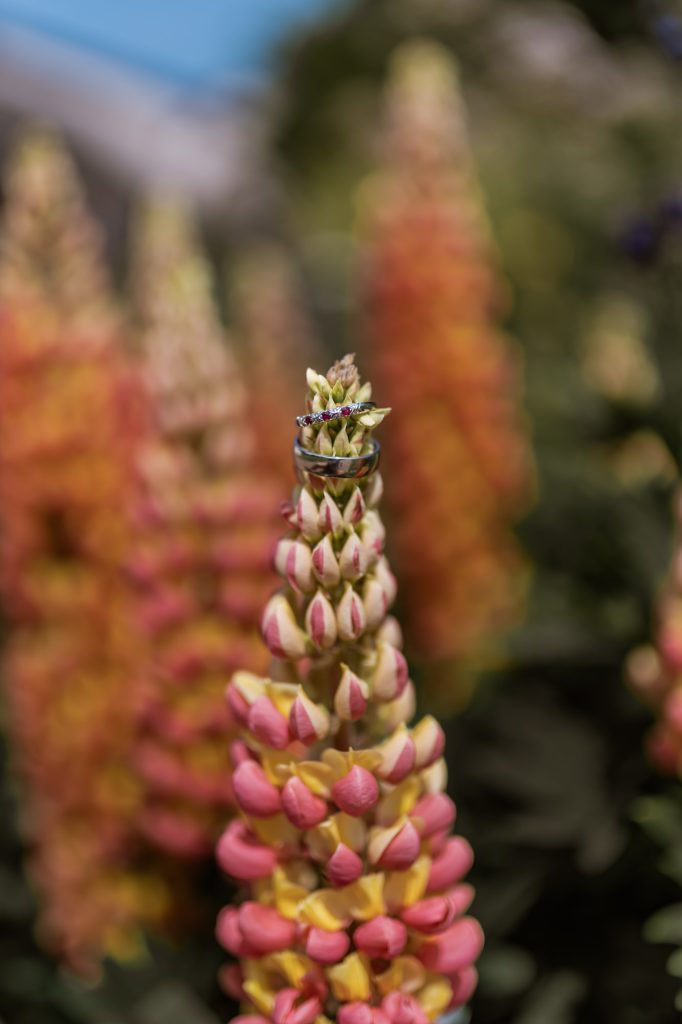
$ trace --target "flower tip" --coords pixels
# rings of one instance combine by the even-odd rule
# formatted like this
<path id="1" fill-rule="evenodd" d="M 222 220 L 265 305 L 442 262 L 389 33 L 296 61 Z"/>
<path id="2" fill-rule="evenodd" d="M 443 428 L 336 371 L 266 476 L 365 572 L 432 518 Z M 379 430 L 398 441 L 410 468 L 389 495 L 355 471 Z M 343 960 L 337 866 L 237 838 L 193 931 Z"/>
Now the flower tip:
<path id="1" fill-rule="evenodd" d="M 354 942 L 359 951 L 372 958 L 385 959 L 393 959 L 401 954 L 407 941 L 407 929 L 402 922 L 384 915 L 379 915 L 372 920 L 360 925 L 354 933 Z"/>
<path id="2" fill-rule="evenodd" d="M 272 816 L 281 810 L 281 798 L 279 789 L 268 780 L 262 767 L 254 760 L 248 759 L 242 761 L 233 772 L 232 783 L 235 797 L 240 808 L 243 812 L 259 818 Z"/>
<path id="3" fill-rule="evenodd" d="M 325 708 L 315 703 L 301 689 L 291 707 L 289 715 L 289 727 L 293 736 L 307 746 L 313 744 L 327 735 L 329 727 L 329 716 Z"/>
<path id="4" fill-rule="evenodd" d="M 340 843 L 326 865 L 325 873 L 332 885 L 340 887 L 350 884 L 355 881 L 362 875 L 364 868 L 362 860 L 357 853 L 344 844 Z"/>
<path id="5" fill-rule="evenodd" d="M 298 777 L 294 776 L 286 782 L 281 795 L 283 810 L 290 822 L 297 828 L 301 830 L 306 830 L 313 827 L 323 821 L 327 815 L 327 804 L 323 799 L 317 796 Z"/>
<path id="6" fill-rule="evenodd" d="M 366 769 L 358 765 L 354 765 L 349 772 L 335 783 L 332 788 L 332 798 L 341 811 L 358 818 L 375 806 L 379 798 L 379 788 L 376 778 Z"/>
<path id="7" fill-rule="evenodd" d="M 306 954 L 316 963 L 326 965 L 337 963 L 345 957 L 350 946 L 350 939 L 345 931 L 330 932 L 313 926 L 309 931 L 305 942 Z"/>
<path id="8" fill-rule="evenodd" d="M 248 727 L 255 737 L 268 746 L 280 750 L 286 748 L 290 740 L 289 728 L 287 720 L 277 709 L 271 700 L 264 695 L 255 700 L 250 709 L 247 720 Z"/>

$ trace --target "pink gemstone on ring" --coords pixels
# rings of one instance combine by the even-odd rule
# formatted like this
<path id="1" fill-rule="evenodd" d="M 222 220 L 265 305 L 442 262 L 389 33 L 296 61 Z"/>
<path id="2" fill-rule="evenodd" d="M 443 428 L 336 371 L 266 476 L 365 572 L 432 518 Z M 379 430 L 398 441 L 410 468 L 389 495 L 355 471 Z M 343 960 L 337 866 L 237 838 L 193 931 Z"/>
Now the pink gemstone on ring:
<path id="1" fill-rule="evenodd" d="M 351 412 L 351 408 L 347 406 L 341 409 L 341 412 L 344 417 L 346 417 L 350 416 Z"/>
<path id="2" fill-rule="evenodd" d="M 326 422 L 330 420 L 332 415 L 328 412 L 324 411 L 321 415 L 322 420 Z"/>
<path id="3" fill-rule="evenodd" d="M 304 425 L 310 425 L 312 422 L 312 416 L 308 415 L 303 418 L 303 421 Z"/>

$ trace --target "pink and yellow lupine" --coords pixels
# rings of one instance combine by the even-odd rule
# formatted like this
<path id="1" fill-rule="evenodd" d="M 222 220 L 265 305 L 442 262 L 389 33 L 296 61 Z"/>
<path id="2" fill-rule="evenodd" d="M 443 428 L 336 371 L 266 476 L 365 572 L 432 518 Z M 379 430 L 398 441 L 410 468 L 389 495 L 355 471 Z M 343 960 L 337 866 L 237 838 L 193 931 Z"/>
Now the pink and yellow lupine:
<path id="1" fill-rule="evenodd" d="M 263 671 L 265 658 L 258 629 L 261 608 L 277 582 L 270 564 L 277 534 L 278 484 L 254 467 L 253 422 L 240 374 L 214 304 L 212 275 L 187 213 L 171 203 L 149 204 L 139 217 L 135 249 L 133 284 L 140 327 L 142 358 L 159 436 L 141 461 L 144 497 L 139 512 L 139 543 L 130 569 L 139 589 L 141 621 L 149 640 L 142 733 L 135 760 L 148 792 L 140 821 L 146 836 L 169 853 L 191 859 L 210 856 L 232 800 L 226 739 L 232 722 L 223 698 L 226 681 L 238 665 Z"/>
<path id="2" fill-rule="evenodd" d="M 315 348 L 312 327 L 305 310 L 301 284 L 283 250 L 272 244 L 260 243 L 242 260 L 236 271 L 233 290 L 234 326 L 242 344 L 251 412 L 256 440 L 256 463 L 282 482 L 284 497 L 289 492 L 290 438 L 282 424 L 293 423 L 299 411 L 296 403 L 298 382 L 312 359 Z"/>
<path id="3" fill-rule="evenodd" d="M 480 925 L 466 914 L 474 893 L 464 879 L 473 861 L 468 841 L 451 833 L 456 807 L 446 792 L 443 730 L 431 715 L 410 726 L 416 699 L 401 646 L 400 626 L 389 613 L 397 587 L 384 553 L 384 530 L 378 509 L 383 487 L 378 473 L 357 481 L 303 477 L 285 513 L 288 530 L 277 548 L 276 565 L 285 585 L 267 604 L 262 620 L 263 637 L 273 657 L 270 678 L 239 671 L 230 683 L 226 698 L 241 729 L 231 748 L 234 793 L 242 814 L 228 825 L 217 846 L 218 864 L 244 888 L 242 902 L 223 909 L 216 926 L 219 942 L 240 961 L 224 969 L 224 988 L 242 1002 L 241 1024 L 374 1024 L 425 1024 L 469 999 L 478 980 L 474 965 L 483 943 Z M 364 454 L 388 410 L 378 409 L 302 428 L 303 446 L 325 454 Z M 307 409 L 319 412 L 370 398 L 370 385 L 362 385 L 350 356 L 323 375 L 308 370 Z"/>
<path id="4" fill-rule="evenodd" d="M 3 655 L 11 749 L 22 787 L 22 811 L 32 873 L 39 895 L 39 930 L 48 945 L 73 968 L 88 972 L 104 954 L 123 955 L 137 949 L 139 926 L 159 922 L 168 907 L 163 884 L 140 868 L 136 818 L 142 793 L 128 762 L 136 726 L 137 674 L 140 651 L 133 592 L 122 570 L 131 540 L 130 508 L 135 490 L 134 446 L 146 423 L 139 380 L 113 340 L 117 321 L 113 301 L 102 284 L 105 276 L 94 227 L 84 207 L 73 166 L 54 139 L 39 135 L 27 137 L 17 150 L 7 177 L 5 218 L 0 239 L 0 594 L 7 631 Z"/>
<path id="5" fill-rule="evenodd" d="M 626 674 L 629 682 L 641 698 L 649 705 L 656 716 L 656 721 L 649 733 L 647 746 L 650 757 L 662 774 L 682 776 L 682 490 L 678 490 L 675 505 L 676 538 L 671 568 L 658 602 L 654 640 L 652 644 L 638 648 L 630 654 L 626 666 Z"/>
<path id="6" fill-rule="evenodd" d="M 512 345 L 494 324 L 500 293 L 495 277 L 485 222 L 477 202 L 455 70 L 446 51 L 435 43 L 407 43 L 394 57 L 386 95 L 385 167 L 365 184 L 359 200 L 363 243 L 365 352 L 375 384 L 396 413 L 396 424 L 386 441 L 384 456 L 389 480 L 386 497 L 408 645 L 421 659 L 465 658 L 481 652 L 485 639 L 517 617 L 522 591 L 519 553 L 510 529 L 511 520 L 529 499 L 530 459 L 518 408 L 519 381 Z"/>

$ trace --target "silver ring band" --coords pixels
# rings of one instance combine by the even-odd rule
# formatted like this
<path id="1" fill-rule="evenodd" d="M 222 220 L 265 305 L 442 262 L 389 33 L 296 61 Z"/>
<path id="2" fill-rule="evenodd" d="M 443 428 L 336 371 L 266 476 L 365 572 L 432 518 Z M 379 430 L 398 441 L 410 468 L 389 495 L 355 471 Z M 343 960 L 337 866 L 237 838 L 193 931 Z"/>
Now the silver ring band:
<path id="1" fill-rule="evenodd" d="M 295 467 L 299 470 L 316 476 L 346 479 L 358 479 L 368 476 L 377 468 L 380 457 L 380 443 L 372 438 L 372 450 L 364 455 L 348 457 L 328 456 L 303 448 L 297 438 L 293 447 Z"/>
<path id="2" fill-rule="evenodd" d="M 375 402 L 358 402 L 336 407 L 318 412 L 304 414 L 300 416 L 296 417 L 296 422 L 299 427 L 308 426 L 320 422 L 326 422 L 342 418 L 347 418 L 353 415 L 369 411 L 377 407 Z"/>

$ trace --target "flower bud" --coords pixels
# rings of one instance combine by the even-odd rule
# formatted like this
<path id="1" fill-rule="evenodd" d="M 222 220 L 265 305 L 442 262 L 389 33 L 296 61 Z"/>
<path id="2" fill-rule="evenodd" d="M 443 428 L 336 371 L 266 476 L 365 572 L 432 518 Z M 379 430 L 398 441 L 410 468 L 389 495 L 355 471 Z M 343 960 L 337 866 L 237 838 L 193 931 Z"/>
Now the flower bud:
<path id="1" fill-rule="evenodd" d="M 411 817 L 414 821 L 423 839 L 427 838 L 439 832 L 450 829 L 455 821 L 456 813 L 455 805 L 449 796 L 443 793 L 425 795 L 415 806 L 411 813 Z"/>
<path id="2" fill-rule="evenodd" d="M 331 793 L 333 800 L 340 809 L 351 816 L 358 817 L 363 815 L 377 803 L 379 796 L 379 787 L 376 779 L 369 771 L 358 765 L 354 765 L 347 774 L 333 785 Z"/>
<path id="3" fill-rule="evenodd" d="M 420 848 L 420 837 L 412 822 L 408 821 L 403 824 L 386 828 L 379 828 L 374 830 L 369 842 L 368 853 L 370 862 L 381 868 L 398 871 L 405 870 L 410 867 L 419 854 Z"/>
<path id="4" fill-rule="evenodd" d="M 234 739 L 230 745 L 230 760 L 234 771 L 243 761 L 254 761 L 254 756 L 244 741 L 240 739 Z"/>
<path id="5" fill-rule="evenodd" d="M 421 900 L 411 906 L 404 908 L 400 914 L 401 920 L 412 929 L 428 934 L 434 934 L 445 930 L 453 923 L 457 915 L 455 902 L 447 896 L 433 896 Z"/>
<path id="6" fill-rule="evenodd" d="M 244 979 L 241 969 L 237 964 L 225 964 L 219 971 L 218 981 L 221 988 L 229 997 L 236 1001 L 241 1001 L 244 997 L 243 983 Z M 262 1020 L 262 1018 L 253 1018 L 256 1020 Z M 245 1018 L 236 1018 L 244 1021 Z"/>
<path id="7" fill-rule="evenodd" d="M 391 701 L 399 697 L 403 693 L 408 681 L 408 672 L 406 660 L 401 651 L 389 644 L 383 641 L 377 644 L 377 661 L 371 678 L 373 695 L 383 701 Z"/>
<path id="8" fill-rule="evenodd" d="M 320 531 L 318 521 L 319 514 L 316 502 L 311 493 L 305 488 L 301 488 L 296 505 L 296 522 L 300 532 L 306 540 L 315 541 L 320 537 Z"/>
<path id="9" fill-rule="evenodd" d="M 359 1001 L 346 1003 L 341 1005 L 337 1013 L 337 1020 L 338 1024 L 375 1024 L 373 1017 L 373 1008 L 368 1003 Z"/>
<path id="10" fill-rule="evenodd" d="M 383 481 L 379 472 L 375 472 L 368 481 L 365 488 L 364 495 L 366 506 L 373 509 L 380 504 L 383 494 Z"/>
<path id="11" fill-rule="evenodd" d="M 339 565 L 334 552 L 332 542 L 329 534 L 325 534 L 315 547 L 312 553 L 312 566 L 314 574 L 321 584 L 328 589 L 332 589 L 337 586 L 340 581 L 341 575 Z"/>
<path id="12" fill-rule="evenodd" d="M 464 877 L 470 869 L 473 863 L 473 852 L 469 843 L 463 837 L 451 837 L 445 847 L 432 861 L 427 884 L 427 892 L 435 892 L 449 888 Z"/>
<path id="13" fill-rule="evenodd" d="M 292 608 L 283 594 L 275 594 L 266 605 L 262 620 L 262 632 L 265 643 L 272 654 L 277 657 L 289 660 L 297 660 L 303 657 L 306 653 L 307 648 L 305 635 L 298 625 Z"/>
<path id="14" fill-rule="evenodd" d="M 385 529 L 379 515 L 373 511 L 367 511 L 364 516 L 362 521 L 358 528 L 362 542 L 366 550 L 368 556 L 369 564 L 374 565 L 383 551 L 385 539 Z"/>
<path id="15" fill-rule="evenodd" d="M 215 934 L 218 941 L 228 952 L 237 957 L 244 956 L 251 952 L 247 947 L 238 922 L 238 909 L 232 906 L 227 906 L 220 911 L 216 923 Z"/>
<path id="16" fill-rule="evenodd" d="M 394 729 L 401 724 L 408 722 L 413 718 L 416 707 L 416 696 L 414 686 L 410 679 L 407 685 L 401 695 L 394 700 L 387 703 L 382 709 L 383 713 L 382 720 L 387 731 Z"/>
<path id="17" fill-rule="evenodd" d="M 274 908 L 268 907 L 253 901 L 247 901 L 240 907 L 238 919 L 240 929 L 246 943 L 257 956 L 284 950 L 293 945 L 296 937 L 296 928 L 295 923 L 284 918 Z"/>
<path id="18" fill-rule="evenodd" d="M 440 725 L 433 716 L 427 715 L 412 730 L 412 736 L 416 750 L 416 767 L 420 769 L 428 767 L 441 757 L 445 746 L 445 735 Z"/>
<path id="19" fill-rule="evenodd" d="M 356 484 L 351 495 L 344 508 L 343 515 L 343 519 L 346 524 L 353 526 L 360 522 L 365 512 L 365 504 L 362 493 Z"/>
<path id="20" fill-rule="evenodd" d="M 448 899 L 453 909 L 454 917 L 458 918 L 468 910 L 472 903 L 475 896 L 475 891 L 472 885 L 464 883 L 457 886 L 449 892 Z"/>
<path id="21" fill-rule="evenodd" d="M 339 559 L 339 565 L 342 577 L 346 580 L 354 581 L 363 576 L 367 569 L 367 557 L 365 548 L 355 532 L 351 532 L 342 548 Z"/>
<path id="22" fill-rule="evenodd" d="M 325 707 L 314 703 L 301 688 L 291 707 L 289 715 L 289 727 L 292 735 L 301 742 L 308 746 L 327 736 L 329 725 L 329 715 Z"/>
<path id="23" fill-rule="evenodd" d="M 319 530 L 323 533 L 336 535 L 343 526 L 343 519 L 340 511 L 334 499 L 325 491 L 321 502 L 318 517 L 318 522 Z"/>
<path id="24" fill-rule="evenodd" d="M 315 795 L 298 777 L 294 776 L 287 781 L 281 793 L 282 807 L 287 817 L 296 828 L 304 830 L 314 827 L 327 817 L 327 804 L 323 799 Z"/>
<path id="25" fill-rule="evenodd" d="M 290 738 L 287 720 L 277 709 L 268 697 L 261 696 L 251 706 L 247 720 L 248 727 L 255 737 L 263 743 L 276 749 L 283 749 L 288 745 Z"/>
<path id="26" fill-rule="evenodd" d="M 242 761 L 237 767 L 232 776 L 232 783 L 235 796 L 240 809 L 245 813 L 259 818 L 272 816 L 281 810 L 281 799 L 279 789 L 268 780 L 262 767 L 254 760 L 248 759 Z"/>
<path id="27" fill-rule="evenodd" d="M 348 667 L 344 665 L 341 678 L 334 697 L 334 708 L 339 718 L 345 721 L 356 721 L 364 714 L 369 696 L 369 688 L 366 682 L 353 673 Z"/>
<path id="28" fill-rule="evenodd" d="M 275 571 L 283 578 L 286 576 L 286 562 L 289 551 L 296 542 L 290 538 L 281 538 L 277 543 L 273 559 Z"/>
<path id="29" fill-rule="evenodd" d="M 322 1005 L 320 999 L 316 994 L 306 998 L 304 994 L 293 988 L 287 988 L 279 991 L 276 997 L 272 1015 L 272 1024 L 311 1024 L 322 1013 Z"/>
<path id="30" fill-rule="evenodd" d="M 285 555 L 282 559 L 284 572 L 280 574 L 288 580 L 293 589 L 303 593 L 311 592 L 316 587 L 312 569 L 312 558 L 310 549 L 307 544 L 302 541 L 285 541 L 279 543 L 287 545 Z"/>
<path id="31" fill-rule="evenodd" d="M 463 918 L 454 923 L 450 928 L 434 938 L 426 941 L 417 951 L 417 955 L 426 968 L 444 974 L 450 974 L 469 966 L 477 959 L 483 947 L 483 934 L 478 922 L 471 918 Z"/>
<path id="32" fill-rule="evenodd" d="M 318 590 L 309 605 L 305 615 L 306 628 L 315 646 L 322 650 L 330 648 L 334 645 L 337 639 L 337 623 L 333 608 L 329 600 L 322 591 Z"/>
<path id="33" fill-rule="evenodd" d="M 366 622 L 366 626 L 368 630 L 376 629 L 383 621 L 387 608 L 384 591 L 379 582 L 375 577 L 371 576 L 365 579 L 362 589 L 362 599 L 365 612 Z"/>
<path id="34" fill-rule="evenodd" d="M 407 941 L 407 932 L 404 923 L 384 915 L 381 915 L 359 926 L 353 936 L 354 943 L 358 950 L 371 958 L 388 959 L 394 958 L 401 954 Z"/>
<path id="35" fill-rule="evenodd" d="M 428 1024 L 428 1017 L 415 998 L 410 994 L 400 991 L 393 991 L 382 1000 L 381 1007 L 388 1017 L 391 1024 Z"/>
<path id="36" fill-rule="evenodd" d="M 399 729 L 383 744 L 379 748 L 383 760 L 379 771 L 380 777 L 391 784 L 397 784 L 407 777 L 414 768 L 415 760 L 415 748 L 412 738 L 404 727 Z"/>
<path id="37" fill-rule="evenodd" d="M 221 869 L 239 881 L 252 881 L 270 876 L 274 870 L 277 860 L 276 852 L 270 847 L 259 843 L 248 830 L 242 821 L 236 820 L 230 823 L 218 842 L 216 850 L 216 857 Z"/>
<path id="38" fill-rule="evenodd" d="M 362 874 L 364 869 L 363 862 L 356 852 L 352 850 L 344 844 L 340 843 L 326 865 L 325 872 L 331 884 L 338 887 L 347 885 L 358 879 Z"/>
<path id="39" fill-rule="evenodd" d="M 478 983 L 478 973 L 474 966 L 469 966 L 449 977 L 452 988 L 452 997 L 449 1008 L 454 1009 L 459 1008 L 469 1002 L 474 993 Z"/>
<path id="40" fill-rule="evenodd" d="M 330 932 L 313 926 L 309 931 L 305 943 L 306 954 L 315 962 L 323 965 L 336 963 L 344 958 L 350 946 L 350 939 L 345 931 Z"/>
<path id="41" fill-rule="evenodd" d="M 377 640 L 385 641 L 402 650 L 404 644 L 402 630 L 398 621 L 394 616 L 387 616 L 384 620 L 377 632 Z"/>
<path id="42" fill-rule="evenodd" d="M 397 583 L 394 575 L 390 569 L 386 558 L 382 556 L 378 561 L 375 568 L 375 574 L 383 589 L 386 597 L 387 606 L 390 607 L 395 600 L 397 593 Z"/>
<path id="43" fill-rule="evenodd" d="M 359 596 L 354 590 L 351 585 L 347 583 L 345 591 L 338 605 L 337 614 L 338 634 L 342 641 L 351 642 L 355 640 L 364 632 L 366 625 L 364 606 Z"/>
<path id="44" fill-rule="evenodd" d="M 235 720 L 242 725 L 246 725 L 250 706 L 237 687 L 231 682 L 227 687 L 225 693 L 228 706 Z"/>

